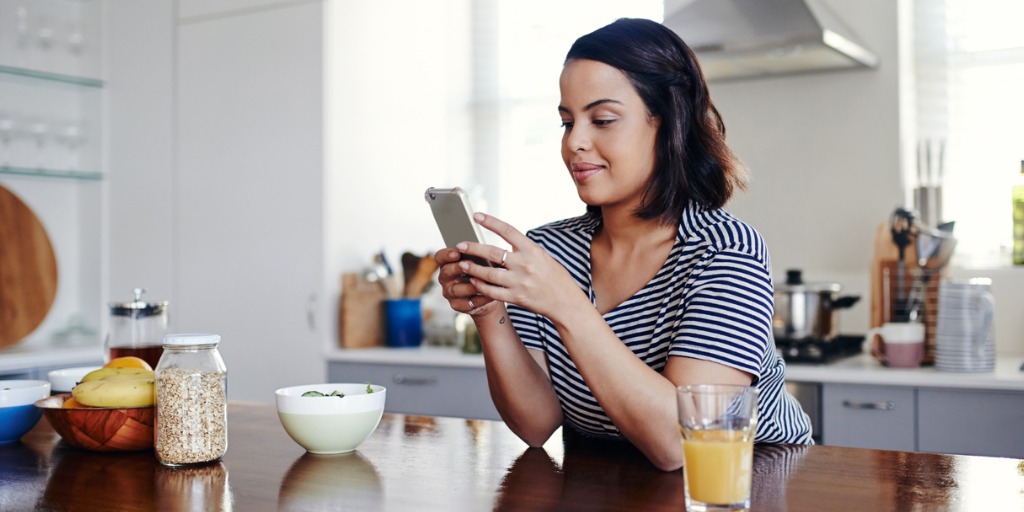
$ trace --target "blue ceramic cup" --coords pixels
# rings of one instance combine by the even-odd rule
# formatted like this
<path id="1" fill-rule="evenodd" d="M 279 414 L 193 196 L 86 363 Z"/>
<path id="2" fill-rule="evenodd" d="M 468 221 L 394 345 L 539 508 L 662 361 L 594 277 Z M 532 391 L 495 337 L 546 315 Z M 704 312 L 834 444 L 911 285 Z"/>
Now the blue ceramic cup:
<path id="1" fill-rule="evenodd" d="M 419 299 L 405 298 L 401 299 L 385 299 L 386 339 L 386 345 L 390 347 L 416 347 L 421 345 L 423 334 L 423 326 L 421 308 L 421 303 Z"/>

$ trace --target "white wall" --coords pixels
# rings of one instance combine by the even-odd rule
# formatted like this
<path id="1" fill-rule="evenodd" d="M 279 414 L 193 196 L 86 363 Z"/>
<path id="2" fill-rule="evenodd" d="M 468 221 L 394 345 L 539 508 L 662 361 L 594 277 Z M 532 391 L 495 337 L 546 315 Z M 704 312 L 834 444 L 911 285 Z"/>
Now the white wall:
<path id="1" fill-rule="evenodd" d="M 833 2 L 836 12 L 881 60 L 879 68 L 767 78 L 711 84 L 712 97 L 724 118 L 729 143 L 751 169 L 750 190 L 736 198 L 728 209 L 754 225 L 763 235 L 769 245 L 776 279 L 781 279 L 788 268 L 802 268 L 807 280 L 840 282 L 846 293 L 862 295 L 861 303 L 839 315 L 842 332 L 859 333 L 867 330 L 870 299 L 868 274 L 876 229 L 903 200 L 900 172 L 900 114 L 898 106 L 897 3 L 890 0 L 871 0 L 863 2 Z"/>

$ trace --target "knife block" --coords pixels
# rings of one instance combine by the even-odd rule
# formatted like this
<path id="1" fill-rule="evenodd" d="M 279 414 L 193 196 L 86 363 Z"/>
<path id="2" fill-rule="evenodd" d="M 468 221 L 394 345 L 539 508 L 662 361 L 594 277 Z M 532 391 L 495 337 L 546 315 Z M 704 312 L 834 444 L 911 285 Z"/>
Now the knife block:
<path id="1" fill-rule="evenodd" d="M 871 266 L 871 302 L 870 321 L 872 329 L 893 320 L 899 284 L 899 249 L 893 241 L 890 222 L 886 221 L 879 225 L 876 234 Z M 920 317 L 925 326 L 925 344 L 922 365 L 933 365 L 935 360 L 935 329 L 937 321 L 939 283 L 945 277 L 946 269 L 934 270 L 924 269 L 919 266 L 916 245 L 916 237 L 912 237 L 911 242 L 905 249 L 903 261 L 904 271 L 903 285 L 904 297 L 908 296 L 917 282 L 927 275 L 927 280 L 923 286 Z M 880 343 L 877 338 L 869 339 L 872 354 L 876 353 Z"/>

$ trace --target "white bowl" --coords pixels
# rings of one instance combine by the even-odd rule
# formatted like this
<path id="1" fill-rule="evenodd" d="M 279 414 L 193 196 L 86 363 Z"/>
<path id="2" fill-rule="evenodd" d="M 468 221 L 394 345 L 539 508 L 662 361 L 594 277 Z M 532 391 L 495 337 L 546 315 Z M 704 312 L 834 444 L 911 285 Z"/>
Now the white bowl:
<path id="1" fill-rule="evenodd" d="M 372 393 L 367 393 L 367 383 L 326 383 L 282 388 L 275 391 L 278 414 L 284 428 L 291 438 L 310 453 L 321 454 L 334 454 L 352 452 L 374 432 L 383 414 L 386 395 L 386 387 L 371 384 Z M 326 395 L 337 390 L 346 396 L 301 397 L 306 391 L 318 391 Z"/>
<path id="2" fill-rule="evenodd" d="M 52 392 L 57 393 L 70 393 L 75 385 L 87 374 L 92 371 L 101 368 L 100 366 L 87 366 L 83 367 L 75 367 L 55 370 L 48 372 L 48 379 L 52 387 Z"/>
<path id="3" fill-rule="evenodd" d="M 49 397 L 51 386 L 48 381 L 40 380 L 0 380 L 0 407 L 6 407 L 32 405 L 39 399 Z"/>

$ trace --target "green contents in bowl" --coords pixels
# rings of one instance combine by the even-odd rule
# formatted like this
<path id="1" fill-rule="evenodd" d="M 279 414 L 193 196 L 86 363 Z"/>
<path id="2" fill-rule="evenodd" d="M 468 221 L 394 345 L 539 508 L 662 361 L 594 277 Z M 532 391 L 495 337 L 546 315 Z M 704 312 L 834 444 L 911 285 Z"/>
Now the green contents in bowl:
<path id="1" fill-rule="evenodd" d="M 336 396 L 340 398 L 344 397 L 344 394 L 336 390 L 332 391 L 329 395 L 318 391 L 313 390 L 305 392 L 300 396 L 305 397 L 315 397 Z"/>
<path id="2" fill-rule="evenodd" d="M 345 395 L 337 390 L 335 390 L 327 394 L 314 390 L 310 390 L 302 393 L 301 397 L 328 397 L 335 396 L 341 398 L 343 398 Z M 370 383 L 367 383 L 366 389 L 366 393 L 373 393 L 373 389 Z"/>

